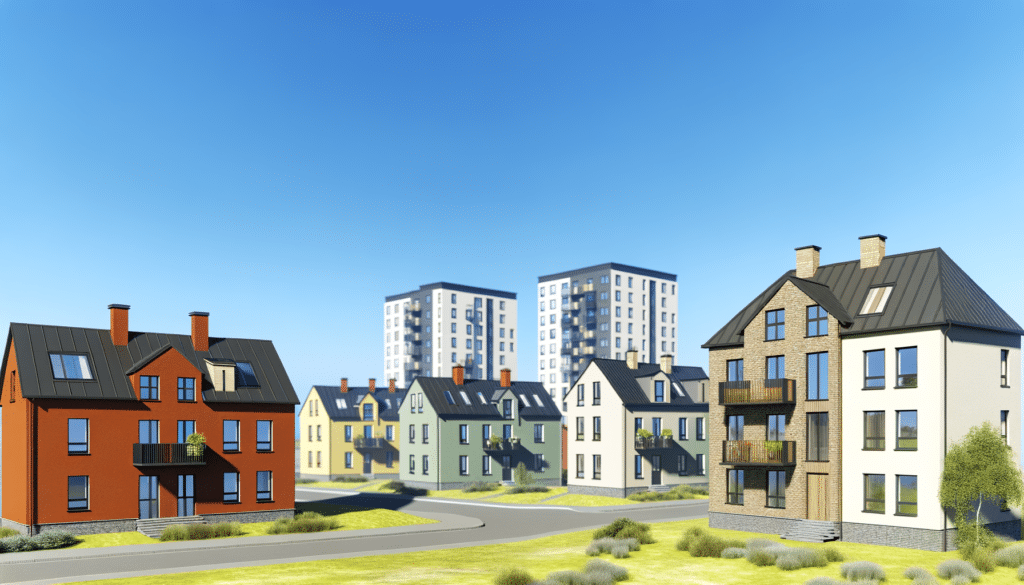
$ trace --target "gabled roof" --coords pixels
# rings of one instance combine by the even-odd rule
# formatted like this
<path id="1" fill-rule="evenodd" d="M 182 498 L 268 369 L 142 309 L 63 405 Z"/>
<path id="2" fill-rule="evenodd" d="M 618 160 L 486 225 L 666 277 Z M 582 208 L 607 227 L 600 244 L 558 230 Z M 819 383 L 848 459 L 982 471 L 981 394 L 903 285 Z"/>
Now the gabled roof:
<path id="1" fill-rule="evenodd" d="M 519 402 L 519 414 L 523 419 L 549 420 L 562 420 L 559 408 L 540 382 L 512 382 L 509 388 L 503 388 L 498 380 L 476 380 L 466 379 L 463 385 L 456 385 L 451 378 L 429 377 L 421 377 L 415 379 L 410 388 L 410 392 L 415 390 L 418 386 L 439 416 L 448 419 L 458 418 L 491 419 L 501 419 L 500 398 L 507 392 L 511 392 Z M 444 394 L 445 390 L 450 392 L 455 404 L 449 404 Z M 524 408 L 522 396 L 526 396 L 529 406 Z M 477 392 L 483 395 L 487 404 L 482 404 Z M 469 404 L 462 398 L 462 391 L 466 394 Z M 542 406 L 537 406 L 537 399 L 541 400 Z"/>
<path id="2" fill-rule="evenodd" d="M 630 369 L 626 361 L 601 358 L 593 358 L 588 366 L 598 368 L 626 407 L 641 407 L 670 405 L 674 406 L 698 404 L 683 391 L 682 396 L 676 391 L 676 385 L 681 386 L 684 381 L 707 379 L 708 378 L 701 367 L 687 366 L 673 366 L 672 374 L 668 375 L 671 387 L 665 389 L 671 399 L 666 403 L 657 403 L 650 401 L 637 380 L 654 376 L 661 372 L 660 364 L 639 363 L 636 369 Z"/>
<path id="3" fill-rule="evenodd" d="M 324 386 L 316 385 L 312 388 L 319 396 L 324 409 L 332 421 L 362 421 L 362 414 L 357 407 L 370 392 L 368 387 L 349 387 L 347 392 L 342 393 L 339 386 Z M 399 421 L 399 408 L 406 396 L 407 390 L 398 389 L 393 393 L 389 392 L 387 387 L 375 389 L 371 396 L 379 403 L 378 414 L 382 420 L 391 421 Z"/>
<path id="4" fill-rule="evenodd" d="M 271 341 L 230 338 L 209 338 L 209 352 L 194 351 L 190 335 L 130 332 L 127 346 L 113 346 L 109 330 L 84 328 L 11 323 L 3 361 L 5 373 L 11 346 L 15 348 L 19 382 L 25 398 L 56 398 L 137 400 L 128 376 L 170 349 L 176 350 L 202 373 L 202 398 L 204 402 L 239 403 L 298 404 L 298 399 L 276 350 Z M 207 358 L 250 363 L 260 385 L 255 387 L 239 387 L 233 392 L 215 392 L 204 362 Z M 49 353 L 67 353 L 88 354 L 94 379 L 89 381 L 69 380 L 54 380 Z M 165 383 L 165 392 L 173 390 L 173 386 Z"/>
<path id="5" fill-rule="evenodd" d="M 794 269 L 785 273 L 736 315 L 701 347 L 708 348 L 739 346 L 743 344 L 743 330 L 786 282 L 792 282 L 842 323 L 839 335 L 846 335 L 952 324 L 1020 335 L 1024 335 L 1024 330 L 940 248 L 926 250 L 884 257 L 877 267 L 861 268 L 859 259 L 820 267 L 811 279 L 796 278 Z M 857 315 L 871 287 L 892 284 L 893 290 L 882 314 L 861 316 Z"/>

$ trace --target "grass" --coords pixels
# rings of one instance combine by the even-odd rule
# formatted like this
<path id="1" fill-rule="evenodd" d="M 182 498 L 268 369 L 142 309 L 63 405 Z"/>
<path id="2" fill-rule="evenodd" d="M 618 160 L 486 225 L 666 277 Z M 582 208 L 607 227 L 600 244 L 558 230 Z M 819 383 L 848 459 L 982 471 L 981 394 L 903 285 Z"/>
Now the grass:
<path id="1" fill-rule="evenodd" d="M 539 502 L 544 499 L 563 495 L 567 493 L 567 487 L 553 487 L 547 492 L 538 492 L 515 494 L 508 494 L 493 498 L 487 501 L 501 503 L 526 504 L 534 504 Z"/>
<path id="2" fill-rule="evenodd" d="M 588 530 L 514 543 L 429 551 L 197 572 L 119 580 L 93 581 L 89 585 L 154 585 L 158 584 L 199 585 L 226 583 L 286 583 L 290 585 L 347 584 L 414 585 L 428 582 L 467 585 L 492 585 L 494 577 L 501 568 L 524 567 L 538 580 L 553 571 L 582 570 L 588 559 L 583 553 L 594 531 Z M 774 567 L 757 567 L 741 559 L 694 558 L 675 549 L 675 542 L 688 526 L 707 526 L 707 519 L 652 524 L 652 534 L 656 541 L 625 559 L 613 559 L 614 563 L 629 569 L 631 583 L 656 583 L 660 585 L 746 585 L 750 583 L 770 583 L 774 585 L 802 585 L 813 576 L 828 576 L 839 579 L 839 566 L 834 562 L 827 567 L 782 571 Z M 920 566 L 932 570 L 940 561 L 958 557 L 956 552 L 942 553 L 840 542 L 827 544 L 787 543 L 812 548 L 836 547 L 850 560 L 870 560 L 883 566 L 892 585 L 910 585 L 902 575 L 907 566 Z M 982 577 L 983 583 L 1019 584 L 1015 570 L 1000 567 Z M 736 531 L 714 530 L 714 534 L 729 539 L 765 538 L 782 543 L 777 537 Z"/>
<path id="3" fill-rule="evenodd" d="M 575 494 L 568 494 L 543 502 L 547 505 L 572 506 L 586 506 L 593 507 L 623 505 L 635 505 L 639 503 L 624 498 L 620 498 L 603 496 L 595 496 Z"/>
<path id="4" fill-rule="evenodd" d="M 381 480 L 371 480 L 367 482 L 324 481 L 300 484 L 296 484 L 296 488 L 332 488 L 365 491 L 375 491 L 370 488 L 382 485 L 387 482 Z"/>

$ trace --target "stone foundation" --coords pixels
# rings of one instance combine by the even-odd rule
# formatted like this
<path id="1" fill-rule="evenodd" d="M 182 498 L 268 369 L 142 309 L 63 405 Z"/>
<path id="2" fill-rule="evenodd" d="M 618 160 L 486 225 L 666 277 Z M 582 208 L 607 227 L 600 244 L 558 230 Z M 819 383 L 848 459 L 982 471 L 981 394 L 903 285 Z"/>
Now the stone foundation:
<path id="1" fill-rule="evenodd" d="M 475 482 L 446 482 L 438 483 L 434 482 L 408 481 L 402 480 L 403 484 L 408 487 L 412 488 L 432 490 L 446 490 L 461 489 L 470 485 Z M 558 478 L 550 478 L 546 479 L 537 479 L 533 485 L 553 487 L 557 487 L 561 486 L 561 480 Z M 501 483 L 499 480 L 491 483 Z"/>
<path id="2" fill-rule="evenodd" d="M 714 512 L 709 512 L 709 527 L 714 528 L 769 534 L 781 535 L 787 532 L 791 526 L 800 521 L 794 519 Z"/>
<path id="3" fill-rule="evenodd" d="M 231 513 L 201 514 L 204 521 L 209 524 L 214 524 L 222 522 L 257 523 L 258 522 L 272 522 L 278 519 L 283 518 L 292 519 L 295 514 L 295 508 L 287 509 L 255 511 Z"/>
<path id="4" fill-rule="evenodd" d="M 121 532 L 132 532 L 136 530 L 135 519 L 125 519 L 62 523 L 40 524 L 29 526 L 6 519 L 0 519 L 0 527 L 12 528 L 27 536 L 33 536 L 50 530 L 65 530 L 76 535 L 83 535 Z"/>

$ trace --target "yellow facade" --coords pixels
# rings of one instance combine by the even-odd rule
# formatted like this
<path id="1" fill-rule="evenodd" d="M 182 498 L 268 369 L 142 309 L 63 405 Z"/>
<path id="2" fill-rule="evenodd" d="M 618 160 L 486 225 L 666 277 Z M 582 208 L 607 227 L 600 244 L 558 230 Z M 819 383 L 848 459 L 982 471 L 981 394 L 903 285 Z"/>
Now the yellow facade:
<path id="1" fill-rule="evenodd" d="M 300 460 L 299 471 L 301 476 L 317 479 L 324 479 L 347 475 L 382 476 L 399 475 L 400 422 L 381 419 L 380 414 L 386 407 L 379 403 L 372 393 L 365 393 L 357 405 L 358 419 L 342 420 L 331 420 L 321 404 L 319 395 L 314 388 L 299 414 L 301 432 L 300 437 Z M 399 396 L 389 392 L 386 397 L 393 401 L 400 401 Z"/>

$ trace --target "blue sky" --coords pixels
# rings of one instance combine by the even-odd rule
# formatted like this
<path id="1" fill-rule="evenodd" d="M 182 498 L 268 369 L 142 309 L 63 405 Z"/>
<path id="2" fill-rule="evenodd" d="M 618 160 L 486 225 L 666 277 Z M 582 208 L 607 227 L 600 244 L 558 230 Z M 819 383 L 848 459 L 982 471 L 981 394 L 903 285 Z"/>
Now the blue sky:
<path id="1" fill-rule="evenodd" d="M 4 282 L 0 290 L 0 320 L 106 328 L 108 303 L 130 303 L 132 330 L 188 333 L 188 311 L 210 311 L 211 335 L 273 339 L 301 399 L 313 385 L 383 376 L 382 297 L 441 280 L 519 293 L 519 378 L 536 379 L 536 277 L 609 261 L 676 273 L 680 284 L 679 364 L 708 365 L 702 343 L 783 271 L 794 267 L 794 247 L 819 244 L 823 264 L 857 258 L 859 235 L 886 234 L 889 254 L 941 247 L 1019 322 L 1024 323 L 1022 216 L 1024 202 L 1024 3 L 764 1 L 718 2 L 468 2 L 459 4 L 376 2 L 0 2 L 0 181 Z"/>

